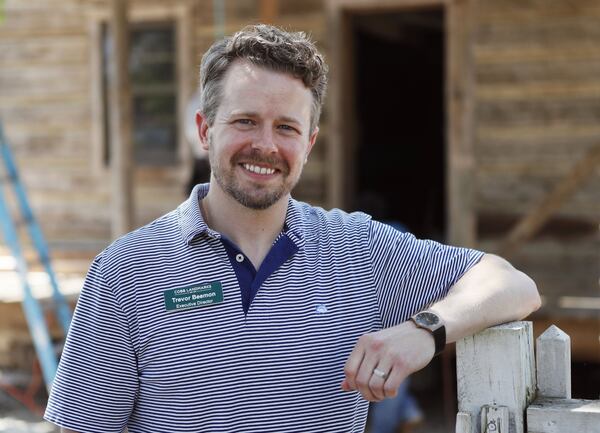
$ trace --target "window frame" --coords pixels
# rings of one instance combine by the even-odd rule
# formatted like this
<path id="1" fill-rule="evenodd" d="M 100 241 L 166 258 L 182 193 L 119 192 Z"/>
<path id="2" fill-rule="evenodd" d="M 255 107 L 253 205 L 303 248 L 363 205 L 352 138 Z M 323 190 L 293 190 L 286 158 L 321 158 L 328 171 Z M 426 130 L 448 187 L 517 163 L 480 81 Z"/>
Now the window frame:
<path id="1" fill-rule="evenodd" d="M 176 53 L 175 57 L 176 117 L 177 139 L 174 164 L 165 165 L 141 164 L 135 162 L 135 170 L 145 178 L 144 173 L 160 171 L 171 178 L 175 177 L 182 185 L 189 174 L 190 162 L 192 158 L 190 146 L 186 141 L 184 127 L 184 118 L 186 105 L 194 91 L 196 78 L 194 63 L 193 6 L 186 0 L 180 0 L 164 5 L 144 5 L 132 3 L 129 10 L 129 22 L 137 27 L 147 24 L 164 23 L 172 23 L 174 28 Z M 90 80 L 91 148 L 91 156 L 90 160 L 92 172 L 97 176 L 105 176 L 110 173 L 110 165 L 105 163 L 105 146 L 107 142 L 105 127 L 105 110 L 102 102 L 104 85 L 103 80 L 102 27 L 109 24 L 109 11 L 107 7 L 95 6 L 88 11 L 90 50 Z"/>

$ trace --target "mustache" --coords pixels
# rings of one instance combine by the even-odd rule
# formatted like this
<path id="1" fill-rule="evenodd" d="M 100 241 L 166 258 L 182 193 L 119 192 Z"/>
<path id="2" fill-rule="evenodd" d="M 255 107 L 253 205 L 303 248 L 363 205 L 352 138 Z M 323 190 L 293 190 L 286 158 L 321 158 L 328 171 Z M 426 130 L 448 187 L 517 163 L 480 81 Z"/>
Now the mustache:
<path id="1" fill-rule="evenodd" d="M 251 152 L 245 152 L 236 154 L 232 158 L 232 164 L 236 165 L 242 163 L 246 163 L 258 165 L 262 164 L 270 166 L 284 173 L 289 173 L 289 166 L 286 161 L 281 158 L 271 155 L 264 155 L 255 149 Z"/>

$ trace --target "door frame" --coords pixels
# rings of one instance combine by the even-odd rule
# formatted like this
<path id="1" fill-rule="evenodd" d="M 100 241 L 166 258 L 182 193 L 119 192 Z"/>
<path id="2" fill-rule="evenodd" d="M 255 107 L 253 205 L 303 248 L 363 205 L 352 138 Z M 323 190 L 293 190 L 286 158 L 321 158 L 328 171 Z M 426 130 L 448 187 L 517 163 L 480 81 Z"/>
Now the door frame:
<path id="1" fill-rule="evenodd" d="M 476 245 L 474 129 L 474 90 L 475 82 L 473 52 L 473 28 L 475 0 L 327 0 L 326 8 L 329 37 L 329 62 L 331 66 L 328 105 L 329 125 L 327 162 L 330 169 L 326 187 L 328 206 L 343 208 L 349 204 L 354 193 L 354 185 L 344 180 L 354 178 L 354 157 L 357 147 L 355 123 L 356 116 L 355 103 L 353 58 L 355 51 L 353 44 L 351 16 L 389 11 L 400 12 L 404 10 L 438 7 L 444 8 L 446 34 L 445 43 L 446 63 L 445 67 L 446 123 L 445 145 L 447 150 L 445 187 L 446 199 L 446 241 L 452 244 L 472 247 Z"/>

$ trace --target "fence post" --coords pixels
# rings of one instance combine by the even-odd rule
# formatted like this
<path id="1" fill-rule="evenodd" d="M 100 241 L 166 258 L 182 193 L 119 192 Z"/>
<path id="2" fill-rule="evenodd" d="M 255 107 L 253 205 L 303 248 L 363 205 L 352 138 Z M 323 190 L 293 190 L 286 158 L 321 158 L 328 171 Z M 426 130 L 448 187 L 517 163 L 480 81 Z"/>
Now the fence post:
<path id="1" fill-rule="evenodd" d="M 600 433 L 600 400 L 585 400 L 571 399 L 570 344 L 570 337 L 561 330 L 555 326 L 551 326 L 536 341 L 537 349 L 538 397 L 527 409 L 527 418 L 529 431 L 540 433 Z"/>
<path id="2" fill-rule="evenodd" d="M 458 409 L 460 413 L 469 414 L 471 418 L 471 433 L 481 433 L 481 414 L 483 406 L 506 407 L 509 413 L 508 428 L 496 433 L 525 433 L 524 422 L 526 408 L 535 396 L 535 381 L 532 322 L 519 321 L 497 326 L 487 329 L 478 334 L 459 340 L 456 347 L 457 355 L 457 375 Z M 491 412 L 486 407 L 484 417 Z"/>
<path id="3" fill-rule="evenodd" d="M 540 335 L 536 341 L 536 350 L 537 356 L 536 361 L 538 397 L 553 397 L 567 399 L 571 399 L 571 358 L 570 337 L 560 329 L 553 324 L 544 333 Z"/>
<path id="4" fill-rule="evenodd" d="M 459 412 L 457 415 L 455 433 L 471 433 L 472 429 L 472 418 L 470 414 L 466 413 Z"/>

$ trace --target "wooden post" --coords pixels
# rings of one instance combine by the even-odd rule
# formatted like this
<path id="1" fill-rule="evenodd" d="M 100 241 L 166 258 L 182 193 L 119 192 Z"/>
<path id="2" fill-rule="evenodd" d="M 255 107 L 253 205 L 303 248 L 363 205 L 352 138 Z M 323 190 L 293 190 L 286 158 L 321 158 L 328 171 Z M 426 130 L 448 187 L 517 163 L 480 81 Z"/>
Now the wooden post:
<path id="1" fill-rule="evenodd" d="M 349 126 L 345 120 L 354 118 L 353 89 L 354 75 L 354 69 L 352 65 L 354 48 L 349 14 L 342 8 L 341 1 L 326 1 L 328 20 L 327 24 L 329 39 L 331 46 L 329 59 L 331 66 L 328 94 L 326 101 L 329 119 L 327 127 L 329 131 L 327 135 L 327 165 L 328 169 L 326 206 L 331 208 L 336 207 L 342 208 L 348 204 L 347 200 L 354 188 L 352 166 L 350 156 L 355 148 L 353 122 Z"/>
<path id="2" fill-rule="evenodd" d="M 457 384 L 459 412 L 468 413 L 473 421 L 471 433 L 481 433 L 481 425 L 474 421 L 479 419 L 480 413 L 485 405 L 506 406 L 509 413 L 508 425 L 510 433 L 524 433 L 524 415 L 527 405 L 532 401 L 535 391 L 535 381 L 532 326 L 531 322 L 513 322 L 490 328 L 480 333 L 457 342 Z"/>
<path id="3" fill-rule="evenodd" d="M 278 15 L 279 7 L 278 0 L 260 0 L 260 22 L 267 24 L 272 24 L 275 22 Z"/>
<path id="4" fill-rule="evenodd" d="M 528 433 L 600 433 L 600 401 L 571 399 L 570 337 L 557 327 L 552 324 L 537 340 L 537 357 L 538 397 L 527 409 L 527 417 Z"/>
<path id="5" fill-rule="evenodd" d="M 446 16 L 447 38 L 447 98 L 448 138 L 446 193 L 447 197 L 447 239 L 450 244 L 472 247 L 476 244 L 475 188 L 474 127 L 474 88 L 475 82 L 473 60 L 473 0 L 456 0 L 449 3 Z"/>
<path id="6" fill-rule="evenodd" d="M 472 416 L 468 413 L 459 412 L 457 413 L 455 433 L 472 433 Z"/>
<path id="7" fill-rule="evenodd" d="M 570 337 L 556 326 L 552 324 L 536 341 L 536 350 L 537 356 L 536 361 L 538 397 L 551 397 L 571 399 L 571 360 Z"/>
<path id="8" fill-rule="evenodd" d="M 112 217 L 111 228 L 113 239 L 133 229 L 133 168 L 132 115 L 131 90 L 128 67 L 129 33 L 127 18 L 128 0 L 112 0 L 110 28 L 112 32 L 114 47 L 114 57 L 111 63 L 110 96 L 111 131 L 110 164 L 110 173 L 112 208 Z"/>

